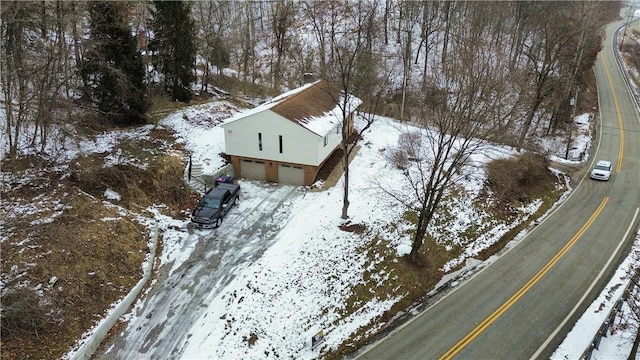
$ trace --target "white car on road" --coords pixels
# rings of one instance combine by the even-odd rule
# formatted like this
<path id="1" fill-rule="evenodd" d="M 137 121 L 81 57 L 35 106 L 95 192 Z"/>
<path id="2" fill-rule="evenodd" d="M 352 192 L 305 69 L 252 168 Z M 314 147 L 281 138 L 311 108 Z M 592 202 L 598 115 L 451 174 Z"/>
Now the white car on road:
<path id="1" fill-rule="evenodd" d="M 599 160 L 594 167 L 591 172 L 590 176 L 592 179 L 608 181 L 611 174 L 611 169 L 612 165 L 610 161 Z"/>

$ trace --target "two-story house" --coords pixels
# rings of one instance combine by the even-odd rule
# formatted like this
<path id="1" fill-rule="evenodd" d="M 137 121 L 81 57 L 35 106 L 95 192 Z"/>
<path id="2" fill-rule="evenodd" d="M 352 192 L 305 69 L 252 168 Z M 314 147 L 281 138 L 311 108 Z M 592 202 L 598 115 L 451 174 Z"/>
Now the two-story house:
<path id="1" fill-rule="evenodd" d="M 225 136 L 225 153 L 229 155 L 234 166 L 235 176 L 298 185 L 310 185 L 315 181 L 317 173 L 326 160 L 339 146 L 342 140 L 343 108 L 346 116 L 349 135 L 354 131 L 353 114 L 362 101 L 353 95 L 344 96 L 343 92 L 324 81 L 320 80 L 287 92 L 259 106 L 241 113 L 225 122 L 222 126 Z"/>

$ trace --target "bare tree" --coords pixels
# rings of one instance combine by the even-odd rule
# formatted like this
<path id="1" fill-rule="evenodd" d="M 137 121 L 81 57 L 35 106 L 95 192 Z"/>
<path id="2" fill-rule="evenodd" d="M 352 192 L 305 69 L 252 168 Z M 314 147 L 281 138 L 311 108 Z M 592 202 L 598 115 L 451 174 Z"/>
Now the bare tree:
<path id="1" fill-rule="evenodd" d="M 402 51 L 401 49 L 403 66 L 402 89 L 402 93 L 400 111 L 400 119 L 401 121 L 405 120 L 404 115 L 407 90 L 411 74 L 411 63 L 413 47 L 413 40 L 415 31 L 415 27 L 421 14 L 420 8 L 420 4 L 412 1 L 403 1 L 400 6 L 402 15 L 400 23 L 399 34 L 399 42 L 402 46 Z"/>
<path id="2" fill-rule="evenodd" d="M 380 70 L 379 55 L 366 50 L 368 45 L 367 36 L 371 31 L 368 27 L 373 25 L 371 18 L 375 18 L 376 10 L 376 2 L 359 1 L 355 4 L 345 5 L 342 9 L 347 20 L 338 22 L 335 17 L 330 25 L 330 41 L 334 58 L 334 71 L 330 74 L 332 82 L 338 85 L 340 96 L 335 96 L 342 118 L 340 119 L 341 129 L 342 166 L 344 171 L 342 219 L 348 219 L 349 197 L 349 182 L 350 178 L 349 159 L 356 147 L 359 136 L 373 124 L 374 116 L 381 98 L 386 91 L 389 83 L 389 75 Z M 352 114 L 359 102 L 352 94 L 360 91 L 365 97 L 365 103 L 368 110 L 363 127 L 358 130 L 354 130 L 354 122 Z"/>
<path id="3" fill-rule="evenodd" d="M 442 17 L 440 13 L 440 3 L 433 1 L 426 1 L 422 3 L 422 12 L 420 38 L 421 39 L 416 52 L 414 64 L 418 65 L 418 60 L 423 47 L 424 48 L 423 67 L 423 73 L 421 85 L 425 86 L 427 81 L 429 61 L 429 55 L 432 49 L 436 47 L 438 43 L 437 39 L 437 35 L 442 26 Z"/>
<path id="4" fill-rule="evenodd" d="M 327 50 L 328 44 L 327 35 L 327 23 L 326 14 L 328 11 L 329 2 L 316 1 L 311 0 L 303 2 L 303 13 L 310 22 L 312 27 L 312 30 L 318 45 L 318 50 L 317 48 L 319 73 L 320 78 L 326 77 L 327 61 Z"/>
<path id="5" fill-rule="evenodd" d="M 231 15 L 230 2 L 226 1 L 212 0 L 194 2 L 193 12 L 196 23 L 199 53 L 204 59 L 203 75 L 201 81 L 201 92 L 206 92 L 210 83 L 211 71 L 211 64 L 216 66 L 219 75 L 222 74 L 223 68 L 230 64 L 228 46 L 225 40 L 225 29 L 231 25 Z"/>
<path id="6" fill-rule="evenodd" d="M 24 37 L 28 11 L 23 3 L 15 1 L 3 4 L 2 15 L 2 53 L 1 57 L 2 63 L 2 84 L 7 123 L 5 130 L 9 148 L 9 157 L 15 160 L 17 153 L 23 128 L 29 117 L 27 104 L 31 101 L 28 86 L 28 69 L 26 65 L 26 56 L 24 46 L 25 42 Z"/>
<path id="7" fill-rule="evenodd" d="M 69 62 L 71 48 L 66 44 L 68 17 L 71 7 L 60 1 L 52 3 L 43 3 L 12 1 L 3 3 L 1 10 L 2 22 L 0 26 L 2 55 L 0 55 L 0 66 L 3 70 L 1 75 L 3 99 L 7 122 L 4 130 L 8 144 L 10 159 L 16 159 L 19 150 L 29 148 L 38 152 L 45 152 L 49 144 L 52 128 L 58 125 L 60 111 L 69 107 L 69 103 L 62 97 L 65 93 L 70 96 L 72 74 Z"/>
<path id="8" fill-rule="evenodd" d="M 215 11 L 215 1 L 200 1 L 194 3 L 192 10 L 194 17 L 196 32 L 196 41 L 195 41 L 198 52 L 204 59 L 204 64 L 199 65 L 203 67 L 202 72 L 200 92 L 205 93 L 208 89 L 210 74 L 211 69 L 209 65 L 211 61 L 210 57 L 214 39 L 215 39 L 216 35 L 213 29 L 212 19 Z M 196 69 L 199 66 L 196 62 Z"/>
<path id="9" fill-rule="evenodd" d="M 529 94 L 529 105 L 518 141 L 517 150 L 520 151 L 525 143 L 526 137 L 536 115 L 546 99 L 556 90 L 559 80 L 558 73 L 564 50 L 570 42 L 571 38 L 570 34 L 575 33 L 575 28 L 569 24 L 568 18 L 572 13 L 573 6 L 569 7 L 564 3 L 551 3 L 531 5 L 538 9 L 528 16 L 534 30 L 533 37 L 524 47 L 523 54 L 527 60 L 529 77 L 528 86 L 531 90 Z"/>
<path id="10" fill-rule="evenodd" d="M 247 1 L 247 2 L 238 3 L 234 4 L 239 7 L 236 18 L 236 23 L 239 24 L 238 29 L 238 34 L 237 38 L 239 42 L 240 52 L 238 62 L 241 71 L 243 82 L 250 78 L 252 83 L 256 81 L 255 57 L 256 33 L 255 25 L 256 19 L 254 5 L 252 2 Z"/>
<path id="11" fill-rule="evenodd" d="M 338 84 L 342 94 L 337 100 L 342 115 L 341 124 L 341 129 L 342 139 L 341 143 L 343 155 L 342 164 L 344 172 L 343 195 L 343 203 L 341 215 L 342 219 L 348 219 L 349 195 L 349 162 L 350 148 L 348 142 L 352 132 L 353 126 L 353 118 L 350 117 L 355 108 L 356 104 L 352 96 L 352 78 L 355 72 L 357 56 L 362 51 L 363 39 L 360 32 L 349 28 L 343 23 L 341 24 L 332 24 L 332 29 L 340 28 L 339 31 L 332 30 L 333 37 L 331 38 L 332 52 L 335 56 L 336 75 Z"/>
<path id="12" fill-rule="evenodd" d="M 506 75 L 493 66 L 494 59 L 491 51 L 486 50 L 475 53 L 462 51 L 463 40 L 450 44 L 459 56 L 442 65 L 452 68 L 437 71 L 442 74 L 451 74 L 451 78 L 431 78 L 429 96 L 424 96 L 418 105 L 422 108 L 418 124 L 422 130 L 402 136 L 399 146 L 391 152 L 390 159 L 403 168 L 403 173 L 412 195 L 408 198 L 390 189 L 385 190 L 417 217 L 412 242 L 412 248 L 409 256 L 412 261 L 418 261 L 421 248 L 427 235 L 429 226 L 441 202 L 461 174 L 464 167 L 468 165 L 470 156 L 480 149 L 495 127 L 495 121 L 491 116 L 499 105 L 498 99 L 502 96 L 500 84 Z"/>
<path id="13" fill-rule="evenodd" d="M 272 48 L 276 50 L 275 61 L 272 66 L 272 82 L 274 89 L 279 89 L 282 78 L 282 65 L 283 59 L 287 52 L 290 41 L 289 39 L 290 35 L 289 33 L 294 20 L 295 9 L 293 3 L 289 0 L 279 0 L 272 3 L 271 13 L 272 17 L 273 44 Z"/>
<path id="14" fill-rule="evenodd" d="M 553 111 L 560 116 L 553 116 L 546 133 L 555 134 L 560 124 L 565 125 L 568 136 L 571 135 L 573 122 L 571 112 L 575 110 L 577 100 L 578 86 L 589 87 L 581 81 L 585 73 L 589 73 L 595 59 L 595 55 L 600 51 L 603 35 L 599 19 L 603 10 L 603 3 L 593 2 L 578 2 L 572 8 L 572 14 L 565 20 L 575 30 L 566 34 L 569 43 L 564 47 L 558 63 L 560 86 L 554 87 L 554 95 L 552 99 L 556 100 Z M 567 153 L 571 143 L 570 136 L 567 144 Z M 570 104 L 572 98 L 574 106 Z"/>
<path id="15" fill-rule="evenodd" d="M 393 5 L 393 0 L 385 0 L 384 14 L 383 18 L 384 30 L 384 43 L 386 46 L 389 42 L 389 23 L 392 11 Z"/>
<path id="16" fill-rule="evenodd" d="M 514 7 L 515 14 L 514 15 L 513 35 L 508 40 L 510 44 L 510 48 L 509 50 L 511 62 L 510 63 L 510 68 L 514 69 L 522 53 L 525 43 L 529 37 L 529 31 L 526 20 L 529 15 L 531 3 L 527 2 L 515 2 Z"/>
<path id="17" fill-rule="evenodd" d="M 448 49 L 450 34 L 451 25 L 454 11 L 455 4 L 453 4 L 449 1 L 444 1 L 443 16 L 443 21 L 444 25 L 443 30 L 443 37 L 441 55 L 441 62 L 446 64 L 447 59 Z"/>

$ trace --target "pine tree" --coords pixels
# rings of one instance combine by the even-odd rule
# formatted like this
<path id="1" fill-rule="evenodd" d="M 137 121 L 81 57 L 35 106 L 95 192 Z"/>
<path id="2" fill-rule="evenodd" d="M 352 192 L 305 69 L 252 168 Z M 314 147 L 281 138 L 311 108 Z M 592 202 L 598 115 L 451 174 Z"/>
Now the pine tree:
<path id="1" fill-rule="evenodd" d="M 85 84 L 85 99 L 96 106 L 106 119 L 120 126 L 144 123 L 147 119 L 145 113 L 150 104 L 145 92 L 144 81 L 145 70 L 142 56 L 137 48 L 137 43 L 126 20 L 126 8 L 123 3 L 113 2 L 92 2 L 89 6 L 91 32 L 86 56 L 81 71 Z"/>
<path id="2" fill-rule="evenodd" d="M 172 96 L 176 100 L 183 102 L 189 101 L 192 96 L 190 85 L 195 80 L 194 67 L 196 48 L 194 41 L 194 22 L 191 16 L 191 6 L 188 2 L 176 1 L 154 1 L 155 7 L 152 26 L 155 34 L 154 40 L 150 44 L 150 48 L 157 52 L 158 63 L 160 72 L 164 75 L 163 84 L 165 88 Z"/>
<path id="3" fill-rule="evenodd" d="M 230 65 L 230 55 L 221 37 L 216 35 L 213 41 L 211 51 L 210 59 L 212 64 L 218 68 L 218 73 L 222 74 L 222 69 Z"/>

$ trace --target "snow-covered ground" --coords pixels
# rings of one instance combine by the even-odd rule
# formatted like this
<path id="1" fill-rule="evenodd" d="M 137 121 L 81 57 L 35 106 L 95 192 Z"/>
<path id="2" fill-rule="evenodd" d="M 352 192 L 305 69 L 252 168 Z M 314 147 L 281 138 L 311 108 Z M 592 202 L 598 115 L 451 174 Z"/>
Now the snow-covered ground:
<path id="1" fill-rule="evenodd" d="M 630 253 L 620 265 L 616 272 L 600 295 L 591 304 L 574 326 L 562 343 L 550 358 L 555 360 L 580 358 L 594 338 L 600 327 L 605 321 L 618 300 L 620 299 L 628 285 L 630 271 L 638 267 L 640 248 L 640 233 L 638 233 Z M 607 332 L 606 337 L 602 337 L 598 349 L 593 351 L 591 359 L 596 360 L 624 359 L 628 358 L 635 336 L 635 330 L 625 323 L 629 320 L 629 315 L 631 311 L 625 302 L 619 314 L 615 319 Z M 623 322 L 622 317 L 628 319 Z"/>
<path id="2" fill-rule="evenodd" d="M 339 230 L 342 195 L 341 182 L 326 191 L 308 192 L 291 204 L 291 215 L 282 226 L 273 243 L 259 259 L 243 268 L 232 281 L 214 296 L 178 346 L 183 358 L 247 358 L 251 359 L 285 357 L 308 359 L 319 357 L 320 351 L 337 347 L 359 328 L 368 324 L 398 301 L 403 294 L 379 294 L 349 315 L 343 315 L 346 299 L 364 274 L 379 277 L 381 281 L 396 275 L 383 271 L 373 272 L 377 264 L 362 251 L 371 242 L 372 234 L 384 239 L 399 256 L 409 251 L 410 241 L 404 231 L 408 225 L 402 221 L 403 209 L 398 206 L 380 206 L 391 201 L 378 186 L 392 186 L 402 181 L 401 174 L 383 158 L 384 151 L 395 145 L 401 132 L 418 130 L 386 118 L 378 118 L 374 125 L 365 133 L 361 148 L 351 166 L 351 190 L 349 214 L 351 223 L 366 225 L 366 236 Z M 219 156 L 224 147 L 222 129 L 218 125 L 238 110 L 222 101 L 187 108 L 168 116 L 158 125 L 172 129 L 196 162 L 202 163 L 206 172 L 213 172 L 223 164 Z M 194 252 L 194 247 L 181 246 L 185 233 L 175 229 L 175 220 L 161 220 L 160 226 L 164 231 L 164 252 L 159 256 L 164 263 L 173 263 L 173 269 L 178 267 Z M 590 146 L 589 115 L 585 114 L 575 118 L 580 132 L 573 140 L 572 158 L 580 159 L 579 153 L 587 153 Z M 510 228 L 509 224 L 495 224 L 496 230 L 468 245 L 469 251 L 453 262 L 451 266 L 464 262 L 466 258 L 490 245 Z M 470 210 L 473 197 L 456 199 L 458 203 L 448 209 L 467 209 L 454 214 L 457 229 L 478 222 L 482 214 Z M 487 145 L 481 154 L 474 155 L 474 163 L 478 165 L 498 157 L 512 156 L 514 152 L 509 148 Z M 565 138 L 546 138 L 541 144 L 551 150 L 553 159 L 559 162 L 574 162 L 564 159 Z M 482 167 L 473 166 L 473 176 L 466 176 L 462 185 L 468 194 L 477 194 L 483 183 Z M 602 318 L 586 316 L 581 328 L 592 337 L 600 326 Z M 566 347 L 582 354 L 585 335 L 579 334 L 576 340 L 568 340 Z M 315 350 L 310 347 L 311 337 L 320 331 L 324 334 L 325 344 Z M 524 218 L 537 209 L 535 202 L 520 211 Z M 130 321 L 137 316 L 134 310 L 127 317 Z M 177 299 L 175 308 L 184 308 Z M 395 223 L 399 227 L 388 227 L 387 223 Z M 435 233 L 444 229 L 432 228 Z"/>
<path id="3" fill-rule="evenodd" d="M 277 236 L 277 241 L 260 259 L 245 270 L 210 303 L 209 307 L 191 329 L 183 355 L 187 358 L 261 358 L 268 354 L 275 357 L 314 358 L 319 354 L 311 350 L 309 343 L 313 334 L 322 330 L 327 348 L 335 348 L 362 326 L 366 325 L 393 305 L 401 295 L 375 297 L 350 316 L 342 316 L 346 300 L 350 295 L 353 287 L 360 282 L 364 274 L 377 266 L 362 251 L 373 238 L 339 230 L 342 188 L 340 184 L 325 191 L 308 193 L 293 205 L 292 216 Z M 403 181 L 400 171 L 386 161 L 382 153 L 397 144 L 401 132 L 418 130 L 385 118 L 379 118 L 364 136 L 363 145 L 351 166 L 351 190 L 349 214 L 351 223 L 365 225 L 368 233 L 388 240 L 400 256 L 408 251 L 410 240 L 403 230 L 408 226 L 402 219 L 404 208 L 390 205 L 392 201 L 379 186 L 396 188 Z M 212 142 L 222 138 L 222 128 L 201 128 L 197 125 L 189 131 L 184 119 L 198 119 L 200 108 L 185 110 L 186 116 L 176 114 L 159 123 L 178 131 L 186 146 L 201 146 L 192 140 L 197 138 L 208 139 L 209 154 L 202 154 L 207 162 L 222 150 L 222 140 L 216 149 Z M 494 242 L 513 225 L 498 223 L 491 235 L 477 240 L 471 248 L 473 253 L 463 255 L 450 266 L 456 265 Z M 474 155 L 474 164 L 481 164 L 493 158 L 509 156 L 515 152 L 508 148 L 487 146 L 484 153 Z M 458 211 L 455 216 L 457 224 L 451 229 L 461 229 L 481 221 L 482 214 Z M 469 194 L 477 194 L 483 185 L 484 175 L 467 176 L 463 185 Z M 473 209 L 471 196 L 459 199 L 451 209 Z M 534 203 L 523 215 L 537 210 Z M 397 223 L 399 228 L 389 228 L 388 223 Z M 455 230 L 446 235 L 456 239 Z M 378 273 L 381 278 L 395 275 Z M 194 161 L 200 160 L 194 153 Z"/>
<path id="4" fill-rule="evenodd" d="M 322 330 L 326 340 L 324 346 L 334 348 L 360 327 L 367 324 L 399 300 L 401 294 L 376 296 L 349 316 L 343 316 L 344 299 L 349 297 L 352 286 L 360 281 L 364 274 L 376 276 L 383 280 L 395 274 L 381 272 L 370 274 L 377 266 L 362 251 L 371 238 L 339 230 L 342 188 L 339 182 L 335 187 L 322 192 L 309 192 L 291 205 L 293 215 L 283 224 L 272 246 L 256 261 L 240 270 L 235 279 L 227 285 L 214 297 L 190 330 L 186 341 L 180 344 L 183 358 L 235 358 L 256 359 L 286 357 L 305 359 L 318 357 L 319 352 L 310 348 L 311 336 Z M 409 251 L 409 239 L 404 233 L 408 225 L 402 221 L 402 208 L 395 206 L 380 206 L 380 201 L 390 201 L 375 183 L 390 186 L 401 181 L 400 175 L 382 156 L 383 151 L 396 144 L 399 133 L 407 130 L 390 119 L 381 118 L 365 135 L 362 147 L 352 165 L 350 219 L 352 223 L 365 225 L 368 232 L 389 240 L 388 244 L 399 256 Z M 223 165 L 224 137 L 220 124 L 241 110 L 229 102 L 217 101 L 187 108 L 168 116 L 158 124 L 173 130 L 197 163 L 202 164 L 204 173 L 212 173 Z M 626 283 L 624 275 L 628 266 L 637 266 L 635 257 L 628 257 L 602 294 L 591 306 L 554 355 L 553 359 L 573 359 L 579 357 L 593 337 Z M 186 234 L 178 229 L 184 222 L 159 216 L 157 224 L 163 231 L 163 251 L 159 256 L 163 264 L 173 263 L 173 269 L 177 268 L 191 257 L 195 247 L 184 246 Z M 589 115 L 585 114 L 575 118 L 581 132 L 574 138 L 569 160 L 564 160 L 565 138 L 542 138 L 540 145 L 551 151 L 553 161 L 572 163 L 590 161 L 586 155 L 590 146 Z M 458 203 L 449 207 L 457 221 L 451 228 L 456 230 L 479 221 L 482 214 L 470 211 L 470 204 L 482 185 L 483 174 L 473 173 L 463 185 L 470 197 L 457 199 Z M 64 145 L 67 157 L 74 158 L 76 152 L 101 152 L 112 149 L 117 138 L 148 136 L 150 125 L 131 131 L 112 131 L 92 141 Z M 603 339 L 594 357 L 600 359 L 625 358 L 631 345 L 629 334 L 620 329 L 616 334 Z M 494 242 L 509 229 L 510 224 L 495 224 L 494 231 L 468 245 L 468 251 L 448 265 L 453 267 Z M 476 156 L 473 161 L 480 164 L 494 158 L 513 155 L 513 149 L 489 145 L 484 153 Z M 107 158 L 106 165 L 130 160 L 116 155 Z M 535 202 L 520 210 L 523 217 L 537 209 Z M 104 197 L 119 198 L 119 194 L 108 191 Z M 130 320 L 137 316 L 135 309 L 125 317 Z M 459 242 L 454 231 L 446 234 Z M 441 228 L 431 228 L 435 234 L 445 231 Z M 385 226 L 390 222 L 396 222 L 396 229 Z M 633 252 L 640 251 L 637 238 Z M 185 305 L 178 300 L 177 308 Z"/>

